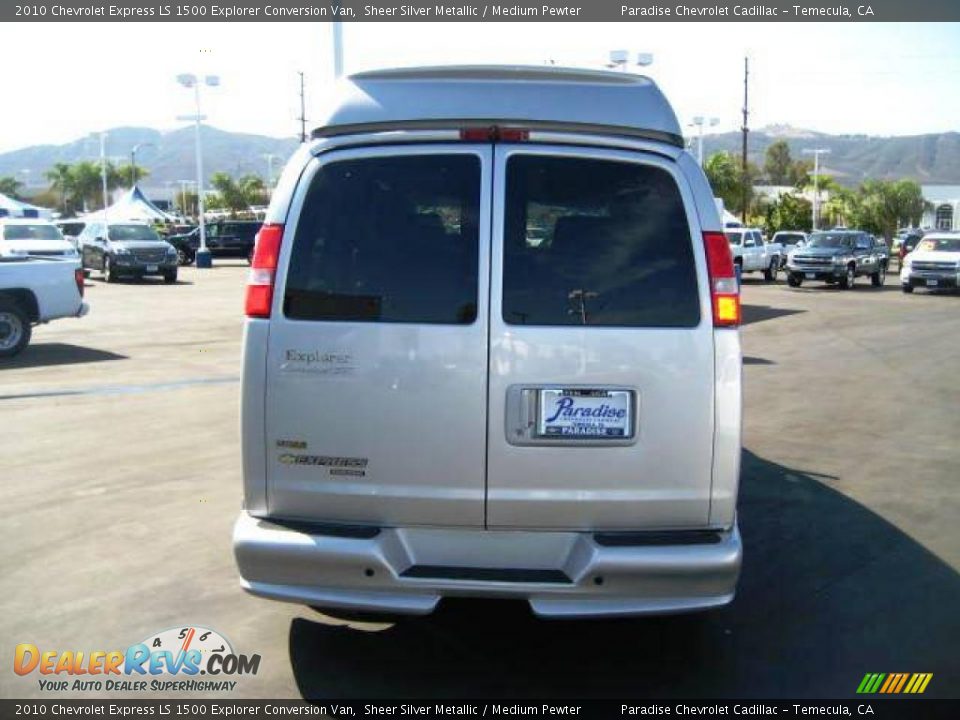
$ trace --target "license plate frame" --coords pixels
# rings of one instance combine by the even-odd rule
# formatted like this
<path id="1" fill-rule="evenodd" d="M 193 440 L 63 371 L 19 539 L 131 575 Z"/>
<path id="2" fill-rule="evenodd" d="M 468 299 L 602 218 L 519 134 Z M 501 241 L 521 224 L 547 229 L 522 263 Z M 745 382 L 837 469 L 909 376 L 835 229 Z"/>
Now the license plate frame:
<path id="1" fill-rule="evenodd" d="M 542 388 L 538 391 L 535 436 L 540 439 L 557 440 L 623 441 L 633 438 L 636 430 L 636 399 L 633 390 L 604 388 L 557 388 Z"/>
<path id="2" fill-rule="evenodd" d="M 938 287 L 939 283 L 938 279 L 929 278 L 927 279 L 926 280 L 926 286 L 929 287 Z"/>
<path id="3" fill-rule="evenodd" d="M 153 264 L 149 264 L 147 265 L 146 266 L 146 272 L 150 273 L 154 273 L 158 272 L 159 268 L 158 265 Z"/>
<path id="4" fill-rule="evenodd" d="M 810 272 L 806 272 L 805 274 L 805 278 L 808 279 L 815 279 L 816 277 L 816 273 Z"/>

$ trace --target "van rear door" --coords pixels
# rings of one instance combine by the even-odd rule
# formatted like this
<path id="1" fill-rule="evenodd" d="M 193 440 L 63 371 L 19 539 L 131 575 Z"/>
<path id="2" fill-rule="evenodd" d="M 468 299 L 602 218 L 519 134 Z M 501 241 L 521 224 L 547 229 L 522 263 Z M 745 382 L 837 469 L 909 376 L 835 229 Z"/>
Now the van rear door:
<path id="1" fill-rule="evenodd" d="M 282 296 L 282 311 L 274 310 L 270 328 L 266 397 L 267 503 L 271 516 L 357 524 L 483 526 L 484 518 L 491 163 L 493 150 L 488 146 L 434 144 L 325 152 L 307 168 L 291 207 L 282 249 L 276 292 Z"/>
<path id="2" fill-rule="evenodd" d="M 689 185 L 671 159 L 652 154 L 519 144 L 496 146 L 492 261 L 487 524 L 488 528 L 621 529 L 703 527 L 709 520 L 714 411 L 714 348 L 709 286 L 700 229 Z"/>

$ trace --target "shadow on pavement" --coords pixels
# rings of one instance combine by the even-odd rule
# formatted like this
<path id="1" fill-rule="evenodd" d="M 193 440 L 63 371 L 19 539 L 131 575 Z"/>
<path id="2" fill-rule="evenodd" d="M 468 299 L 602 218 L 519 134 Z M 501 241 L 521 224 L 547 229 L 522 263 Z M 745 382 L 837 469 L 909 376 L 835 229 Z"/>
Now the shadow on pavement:
<path id="1" fill-rule="evenodd" d="M 738 599 L 728 608 L 701 615 L 590 621 L 547 621 L 534 618 L 524 602 L 445 601 L 432 617 L 407 619 L 392 625 L 357 625 L 318 615 L 318 622 L 294 619 L 289 632 L 290 659 L 299 690 L 306 698 L 597 697 L 651 698 L 656 697 L 851 697 L 866 672 L 934 672 L 926 697 L 950 697 L 960 686 L 960 665 L 953 641 L 960 636 L 960 620 L 955 610 L 960 593 L 960 575 L 887 521 L 811 476 L 767 461 L 744 451 L 740 519 L 746 549 Z"/>
<path id="2" fill-rule="evenodd" d="M 746 325 L 759 322 L 802 313 L 807 311 L 798 309 L 780 308 L 763 305 L 759 305 L 743 304 L 741 308 L 742 314 L 742 325 Z"/>
<path id="3" fill-rule="evenodd" d="M 742 360 L 744 365 L 773 365 L 777 363 L 768 359 L 764 358 L 749 356 L 744 356 Z"/>
<path id="4" fill-rule="evenodd" d="M 6 360 L 0 359 L 0 369 L 37 367 L 61 365 L 71 365 L 106 361 L 127 359 L 127 356 L 111 352 L 64 343 L 38 343 L 30 345 L 16 357 Z"/>

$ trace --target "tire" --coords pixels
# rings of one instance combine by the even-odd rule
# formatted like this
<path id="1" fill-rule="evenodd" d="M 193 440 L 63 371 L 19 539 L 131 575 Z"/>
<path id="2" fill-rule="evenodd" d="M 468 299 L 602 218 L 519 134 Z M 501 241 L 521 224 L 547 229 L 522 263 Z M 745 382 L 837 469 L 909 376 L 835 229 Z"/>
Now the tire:
<path id="1" fill-rule="evenodd" d="M 911 285 L 902 285 L 901 288 L 903 293 L 910 294 L 914 293 L 914 287 Z"/>
<path id="2" fill-rule="evenodd" d="M 163 273 L 163 279 L 166 284 L 173 284 L 177 282 L 177 269 L 172 271 L 168 271 Z"/>
<path id="3" fill-rule="evenodd" d="M 802 278 L 792 273 L 787 275 L 787 282 L 790 287 L 799 288 L 802 284 Z"/>
<path id="4" fill-rule="evenodd" d="M 779 271 L 779 265 L 778 261 L 775 257 L 770 263 L 769 267 L 763 271 L 764 278 L 765 282 L 775 282 Z"/>
<path id="5" fill-rule="evenodd" d="M 102 272 L 104 281 L 108 283 L 117 283 L 118 277 L 109 256 L 105 256 L 103 261 Z"/>
<path id="6" fill-rule="evenodd" d="M 855 289 L 856 271 L 854 264 L 847 265 L 846 275 L 839 279 L 839 285 L 841 289 L 848 290 Z"/>
<path id="7" fill-rule="evenodd" d="M 194 263 L 194 257 L 193 253 L 186 249 L 177 247 L 178 262 L 180 266 L 188 266 Z"/>
<path id="8" fill-rule="evenodd" d="M 871 282 L 873 287 L 881 287 L 884 285 L 886 276 L 886 265 L 881 264 L 877 272 L 871 275 Z"/>
<path id="9" fill-rule="evenodd" d="M 0 299 L 0 357 L 5 358 L 15 356 L 29 344 L 32 333 L 32 329 L 29 318 L 20 305 L 11 300 Z"/>

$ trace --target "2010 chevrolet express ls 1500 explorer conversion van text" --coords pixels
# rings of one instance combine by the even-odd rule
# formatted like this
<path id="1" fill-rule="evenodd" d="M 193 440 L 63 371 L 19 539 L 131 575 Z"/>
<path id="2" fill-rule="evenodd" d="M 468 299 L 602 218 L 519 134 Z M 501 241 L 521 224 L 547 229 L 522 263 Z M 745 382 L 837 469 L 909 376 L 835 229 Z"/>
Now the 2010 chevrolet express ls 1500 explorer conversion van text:
<path id="1" fill-rule="evenodd" d="M 676 116 L 652 80 L 630 74 L 549 68 L 452 67 L 360 73 L 345 81 L 335 111 L 285 168 L 257 242 L 246 302 L 241 411 L 244 508 L 234 528 L 234 549 L 244 588 L 259 596 L 317 606 L 390 613 L 428 614 L 443 596 L 524 597 L 538 615 L 566 617 L 682 612 L 721 606 L 733 598 L 742 557 L 736 509 L 741 444 L 740 304 L 731 255 L 706 177 L 684 148 Z"/>

